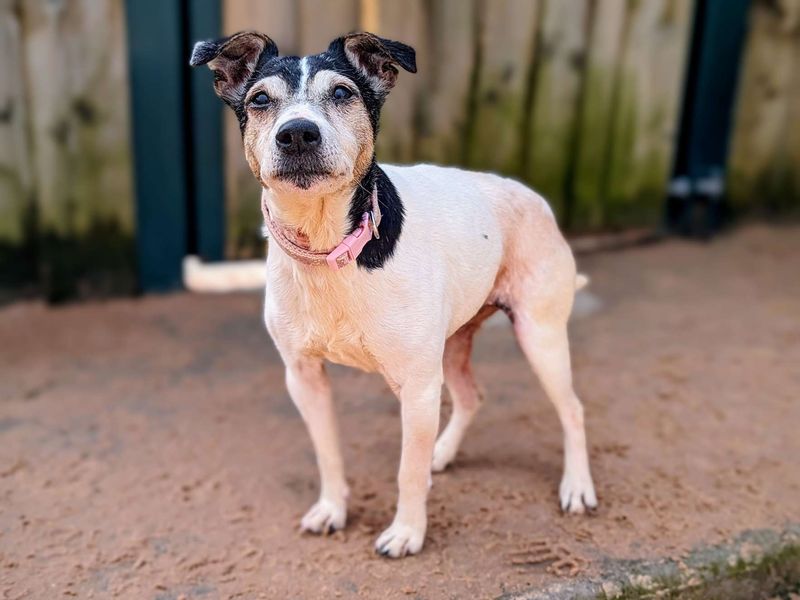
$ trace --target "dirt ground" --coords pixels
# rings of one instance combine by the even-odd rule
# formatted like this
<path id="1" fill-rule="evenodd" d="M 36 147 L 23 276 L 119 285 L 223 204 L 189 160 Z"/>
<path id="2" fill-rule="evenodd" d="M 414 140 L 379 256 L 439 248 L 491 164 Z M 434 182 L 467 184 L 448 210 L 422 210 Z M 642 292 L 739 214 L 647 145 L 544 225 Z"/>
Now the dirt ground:
<path id="1" fill-rule="evenodd" d="M 304 427 L 284 389 L 280 361 L 260 322 L 261 299 L 257 295 L 195 296 L 184 294 L 53 308 L 25 302 L 0 309 L 0 599 L 117 598 L 172 600 L 196 598 L 486 598 L 602 571 L 605 560 L 677 556 L 697 545 L 721 542 L 746 529 L 783 526 L 800 520 L 800 228 L 749 227 L 705 245 L 679 241 L 581 258 L 579 267 L 592 276 L 591 291 L 603 305 L 597 313 L 574 320 L 571 328 L 576 386 L 585 403 L 593 472 L 601 505 L 594 517 L 561 516 L 556 494 L 561 471 L 561 434 L 554 411 L 545 398 L 505 325 L 485 327 L 475 347 L 476 373 L 488 397 L 453 468 L 435 478 L 429 502 L 430 526 L 422 555 L 394 562 L 374 555 L 371 543 L 392 517 L 400 437 L 398 403 L 380 378 L 332 366 L 352 496 L 347 529 L 325 539 L 297 533 L 300 515 L 316 500 L 316 465 Z"/>

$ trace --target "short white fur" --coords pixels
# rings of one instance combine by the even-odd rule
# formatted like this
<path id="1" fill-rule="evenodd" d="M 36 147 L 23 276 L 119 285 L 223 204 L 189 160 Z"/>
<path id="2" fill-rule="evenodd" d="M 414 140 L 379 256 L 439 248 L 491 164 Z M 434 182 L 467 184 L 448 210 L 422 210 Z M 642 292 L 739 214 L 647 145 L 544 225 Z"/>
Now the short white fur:
<path id="1" fill-rule="evenodd" d="M 573 389 L 566 327 L 576 288 L 575 262 L 545 200 L 519 183 L 492 175 L 426 165 L 406 167 L 382 166 L 397 189 L 405 209 L 405 220 L 396 251 L 381 269 L 367 272 L 353 264 L 338 272 L 298 264 L 273 245 L 268 255 L 264 319 L 285 363 L 287 387 L 309 429 L 321 477 L 320 499 L 302 519 L 301 528 L 318 533 L 345 526 L 348 494 L 330 388 L 322 362 L 326 360 L 382 374 L 400 400 L 403 433 L 397 511 L 393 523 L 376 541 L 378 551 L 393 558 L 421 551 L 426 531 L 426 504 L 431 470 L 443 470 L 455 457 L 461 440 L 480 403 L 468 364 L 473 331 L 461 329 L 486 306 L 499 303 L 513 311 L 515 335 L 561 419 L 565 444 L 565 467 L 559 493 L 561 508 L 577 514 L 598 504 L 588 464 L 582 405 Z M 448 386 L 455 405 L 451 419 L 436 443 L 442 383 Z M 345 220 L 348 195 L 328 198 L 317 219 Z M 269 204 L 279 206 L 291 200 L 264 189 Z"/>

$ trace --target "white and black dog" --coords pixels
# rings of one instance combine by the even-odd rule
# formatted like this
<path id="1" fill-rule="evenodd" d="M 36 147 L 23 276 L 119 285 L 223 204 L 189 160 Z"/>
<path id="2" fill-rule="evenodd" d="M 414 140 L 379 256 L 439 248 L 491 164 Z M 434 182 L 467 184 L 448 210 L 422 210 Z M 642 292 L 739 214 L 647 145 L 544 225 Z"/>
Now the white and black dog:
<path id="1" fill-rule="evenodd" d="M 354 33 L 334 40 L 324 53 L 302 58 L 279 55 L 275 42 L 261 33 L 243 32 L 221 40 L 196 43 L 190 65 L 208 64 L 215 74 L 215 92 L 237 113 L 249 165 L 262 186 L 262 211 L 273 241 L 267 260 L 265 322 L 285 364 L 287 388 L 308 428 L 315 450 L 321 479 L 320 498 L 301 520 L 302 529 L 323 534 L 345 526 L 348 494 L 329 384 L 322 361 L 326 360 L 382 374 L 401 402 L 402 448 L 398 477 L 399 493 L 395 518 L 374 544 L 379 553 L 396 558 L 421 551 L 426 533 L 426 500 L 433 471 L 441 471 L 453 460 L 480 401 L 469 363 L 473 336 L 483 321 L 499 308 L 508 314 L 521 347 L 557 411 L 564 431 L 565 466 L 559 492 L 561 509 L 578 514 L 597 505 L 588 462 L 582 404 L 573 390 L 567 328 L 576 289 L 584 282 L 546 201 L 522 184 L 494 175 L 428 165 L 403 166 L 377 165 L 374 154 L 380 109 L 400 69 L 417 71 L 412 47 L 367 33 Z M 442 383 L 453 397 L 453 415 L 437 441 Z"/>

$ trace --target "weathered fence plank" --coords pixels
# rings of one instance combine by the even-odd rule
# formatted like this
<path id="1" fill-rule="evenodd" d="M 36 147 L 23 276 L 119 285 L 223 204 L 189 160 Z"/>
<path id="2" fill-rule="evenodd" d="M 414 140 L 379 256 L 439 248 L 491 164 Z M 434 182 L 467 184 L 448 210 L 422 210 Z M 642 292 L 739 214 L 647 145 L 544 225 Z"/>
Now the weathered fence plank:
<path id="1" fill-rule="evenodd" d="M 628 226 L 635 224 L 657 224 L 661 216 L 664 194 L 670 173 L 679 117 L 680 102 L 692 16 L 692 0 L 650 0 L 626 5 L 628 32 L 616 87 L 616 103 L 609 140 L 610 162 L 599 191 L 604 205 L 605 218 L 602 224 L 607 227 Z"/>
<path id="2" fill-rule="evenodd" d="M 10 0 L 0 0 L 0 287 L 15 288 L 32 282 L 36 279 L 35 246 L 35 212 L 33 180 L 30 164 L 30 146 L 28 136 L 28 119 L 25 95 L 25 76 L 22 53 L 22 44 L 19 19 L 13 8 L 14 3 Z"/>
<path id="3" fill-rule="evenodd" d="M 576 151 L 586 50 L 589 15 L 588 0 L 539 0 L 542 4 L 542 21 L 537 41 L 532 77 L 530 125 L 527 130 L 527 144 L 522 157 L 525 178 L 540 193 L 545 196 L 559 217 L 563 217 L 565 205 L 566 181 L 571 175 L 573 156 Z"/>
<path id="4" fill-rule="evenodd" d="M 1 0 L 0 5 L 0 243 L 15 246 L 23 245 L 25 237 L 24 225 L 26 212 L 30 210 L 32 197 L 29 148 L 27 132 L 27 114 L 24 88 L 25 84 L 19 21 L 13 10 L 11 0 Z"/>
<path id="5" fill-rule="evenodd" d="M 625 2 L 602 2 L 591 0 L 590 9 L 592 13 L 587 42 L 587 59 L 579 108 L 580 114 L 577 132 L 578 140 L 571 169 L 571 175 L 566 181 L 563 221 L 566 227 L 599 227 L 604 222 L 604 212 L 600 190 L 602 179 L 608 167 L 607 162 L 608 148 L 615 94 L 615 82 L 618 64 L 627 33 L 625 29 Z"/>
<path id="6" fill-rule="evenodd" d="M 656 224 L 673 156 L 691 20 L 693 0 L 653 0 L 646 2 L 594 2 L 581 115 L 575 172 L 568 186 L 565 225 L 578 229 L 621 226 L 632 224 Z"/>
<path id="7" fill-rule="evenodd" d="M 769 213 L 800 209 L 800 0 L 783 0 L 772 3 L 760 1 L 752 4 L 750 16 L 750 27 L 745 53 L 744 65 L 739 84 L 739 99 L 734 119 L 735 123 L 729 162 L 728 191 L 735 208 L 742 211 Z"/>
<path id="8" fill-rule="evenodd" d="M 223 0 L 223 30 L 226 35 L 245 30 L 256 30 L 267 34 L 275 41 L 282 54 L 291 55 L 299 54 L 300 50 L 298 2 L 294 0 Z"/>
<path id="9" fill-rule="evenodd" d="M 20 4 L 24 60 L 33 152 L 32 170 L 35 177 L 41 268 L 44 286 L 51 297 L 69 296 L 86 291 L 99 292 L 131 289 L 133 284 L 133 203 L 129 136 L 128 79 L 122 2 L 118 0 L 76 0 L 69 2 L 31 0 Z"/>
<path id="10" fill-rule="evenodd" d="M 409 74 L 401 69 L 396 87 L 391 91 L 387 99 L 381 120 L 381 133 L 377 141 L 377 159 L 388 162 L 409 162 L 415 159 L 416 133 L 416 123 L 420 108 L 420 93 L 423 88 L 428 66 L 428 51 L 427 47 L 429 22 L 424 0 L 407 0 L 400 2 L 393 0 L 363 0 L 360 28 L 390 39 L 398 40 L 410 45 L 416 49 L 418 74 Z"/>
<path id="11" fill-rule="evenodd" d="M 263 255 L 265 245 L 260 233 L 261 215 L 259 206 L 260 188 L 245 160 L 239 126 L 232 111 L 225 109 L 224 114 L 226 214 L 226 257 L 231 258 L 247 258 Z M 223 30 L 226 35 L 243 30 L 256 30 L 264 32 L 274 40 L 282 54 L 292 55 L 300 52 L 297 6 L 295 0 L 225 0 L 223 10 Z"/>
<path id="12" fill-rule="evenodd" d="M 299 0 L 299 27 L 300 53 L 304 55 L 320 53 L 326 49 L 330 41 L 344 34 L 358 29 L 359 23 L 359 0 Z"/>
<path id="13" fill-rule="evenodd" d="M 463 161 L 468 115 L 468 101 L 475 61 L 476 25 L 476 12 L 477 0 L 441 0 L 431 3 L 428 19 L 429 56 L 423 69 L 415 76 L 423 87 L 420 95 L 416 137 L 416 159 L 444 164 L 457 164 Z"/>
<path id="14" fill-rule="evenodd" d="M 473 167 L 500 171 L 510 174 L 519 174 L 527 134 L 524 130 L 527 109 L 526 100 L 531 84 L 531 69 L 539 20 L 540 0 L 494 0 L 480 3 L 480 22 L 477 54 L 479 61 L 468 133 L 468 164 Z"/>

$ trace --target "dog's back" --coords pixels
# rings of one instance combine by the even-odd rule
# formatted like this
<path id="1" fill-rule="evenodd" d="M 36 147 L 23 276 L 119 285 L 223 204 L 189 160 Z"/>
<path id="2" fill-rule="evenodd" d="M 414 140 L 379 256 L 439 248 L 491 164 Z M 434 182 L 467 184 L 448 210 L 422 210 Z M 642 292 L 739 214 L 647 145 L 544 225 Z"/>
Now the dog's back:
<path id="1" fill-rule="evenodd" d="M 398 260 L 405 249 L 425 252 L 424 261 L 444 273 L 447 290 L 461 298 L 475 298 L 452 322 L 459 326 L 468 321 L 486 300 L 503 304 L 508 303 L 522 281 L 548 280 L 541 293 L 554 294 L 553 302 L 570 309 L 576 285 L 575 265 L 571 252 L 558 227 L 551 208 L 542 197 L 518 181 L 493 174 L 425 164 L 409 166 L 383 165 L 384 169 L 398 190 L 407 216 L 402 237 L 415 237 L 412 243 L 400 243 L 398 250 Z M 440 265 L 432 254 L 440 254 L 444 259 Z"/>

